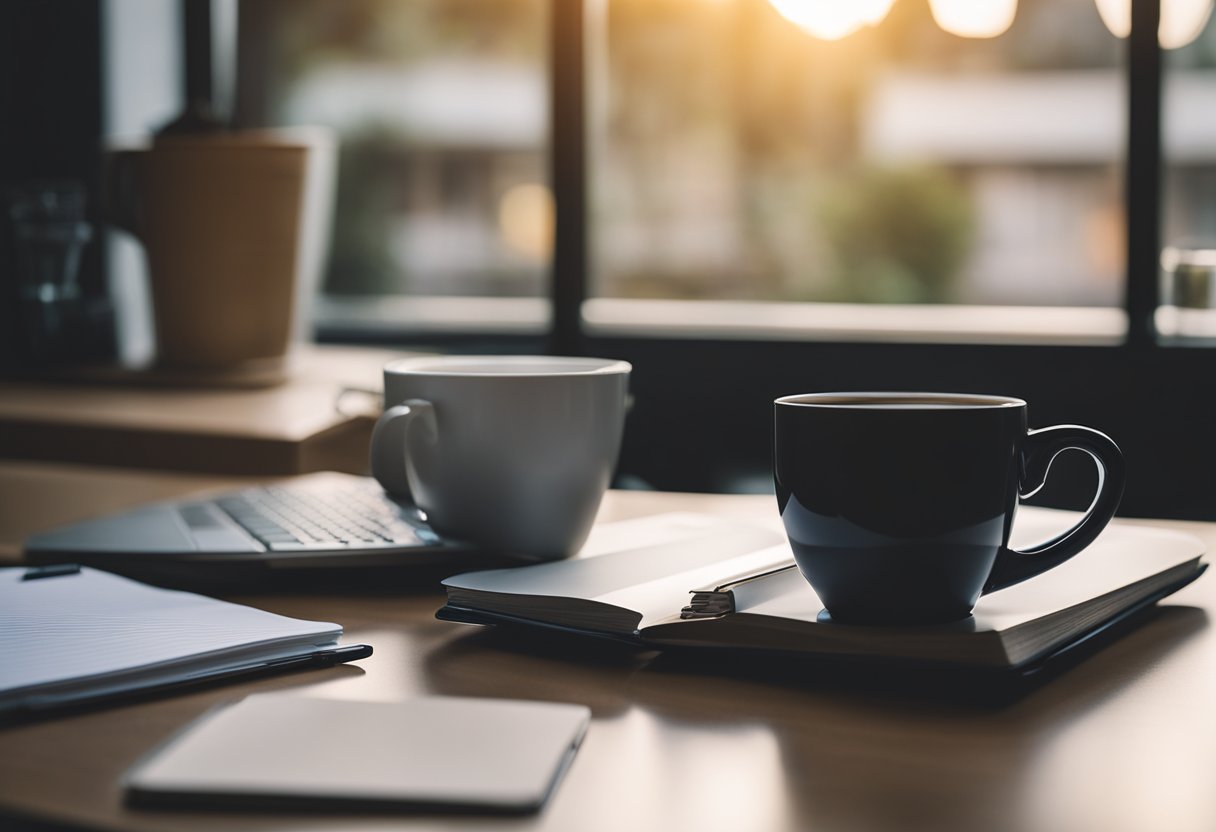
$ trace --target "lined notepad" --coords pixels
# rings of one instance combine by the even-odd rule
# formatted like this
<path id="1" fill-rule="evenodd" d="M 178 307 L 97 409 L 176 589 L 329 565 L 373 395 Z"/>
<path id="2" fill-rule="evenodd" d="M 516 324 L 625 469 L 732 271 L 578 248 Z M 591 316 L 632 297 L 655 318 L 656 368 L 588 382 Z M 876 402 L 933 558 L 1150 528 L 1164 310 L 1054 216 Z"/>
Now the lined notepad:
<path id="1" fill-rule="evenodd" d="M 25 580 L 26 568 L 0 568 L 0 711 L 43 707 L 256 668 L 266 663 L 333 649 L 343 629 L 334 623 L 299 620 L 191 593 L 160 589 L 105 572 L 84 568 L 77 573 Z"/>

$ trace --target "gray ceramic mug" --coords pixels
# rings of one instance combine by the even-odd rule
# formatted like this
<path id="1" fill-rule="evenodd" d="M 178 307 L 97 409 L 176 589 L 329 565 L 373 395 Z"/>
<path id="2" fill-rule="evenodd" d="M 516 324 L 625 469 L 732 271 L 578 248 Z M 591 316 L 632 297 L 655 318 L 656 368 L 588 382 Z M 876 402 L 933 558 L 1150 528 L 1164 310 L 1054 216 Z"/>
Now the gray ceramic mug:
<path id="1" fill-rule="evenodd" d="M 373 475 L 390 494 L 411 501 L 426 512 L 429 522 L 440 533 L 487 549 L 553 559 L 575 553 L 586 539 L 617 462 L 623 430 L 630 365 L 622 361 L 592 358 L 532 356 L 448 356 L 400 359 L 384 369 L 385 409 L 373 432 L 370 463 Z"/>

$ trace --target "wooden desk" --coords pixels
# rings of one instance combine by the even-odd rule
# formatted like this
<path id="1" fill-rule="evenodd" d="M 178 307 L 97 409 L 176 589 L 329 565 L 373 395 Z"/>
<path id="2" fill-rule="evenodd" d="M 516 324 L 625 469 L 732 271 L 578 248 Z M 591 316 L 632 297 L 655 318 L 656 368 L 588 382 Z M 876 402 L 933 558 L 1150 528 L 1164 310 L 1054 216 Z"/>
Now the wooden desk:
<path id="1" fill-rule="evenodd" d="M 1148 623 L 1025 698 L 1001 707 L 916 700 L 888 691 L 842 689 L 815 681 L 773 683 L 685 668 L 574 639 L 526 639 L 433 619 L 442 596 L 432 588 L 400 586 L 328 596 L 270 595 L 241 599 L 287 615 L 334 620 L 345 625 L 350 639 L 375 644 L 376 656 L 355 666 L 284 676 L 0 729 L 0 810 L 89 827 L 145 830 L 415 829 L 676 830 L 1032 830 L 1036 832 L 1210 832 L 1216 828 L 1216 641 L 1207 618 L 1216 610 L 1216 579 L 1208 576 L 1177 595 Z M 593 724 L 568 776 L 543 813 L 527 818 L 414 815 L 249 815 L 133 812 L 122 808 L 119 777 L 135 760 L 215 703 L 276 688 L 383 702 L 423 693 L 583 702 L 594 710 Z M 0 539 L 7 545 L 39 526 L 81 516 L 156 492 L 163 497 L 220 484 L 215 480 L 2 463 L 0 470 Z M 771 520 L 771 498 L 615 492 L 605 501 L 604 520 L 684 508 Z M 12 494 L 50 487 L 71 488 L 72 502 L 57 506 L 10 502 Z M 1216 524 L 1164 523 L 1194 532 L 1216 545 Z"/>
<path id="2" fill-rule="evenodd" d="M 293 353 L 286 379 L 276 386 L 211 388 L 182 386 L 183 376 L 128 373 L 74 381 L 0 382 L 0 457 L 241 475 L 282 475 L 321 470 L 365 472 L 367 449 L 379 402 L 383 364 L 404 354 L 386 350 L 335 346 L 302 345 Z M 372 391 L 361 395 L 343 391 Z"/>

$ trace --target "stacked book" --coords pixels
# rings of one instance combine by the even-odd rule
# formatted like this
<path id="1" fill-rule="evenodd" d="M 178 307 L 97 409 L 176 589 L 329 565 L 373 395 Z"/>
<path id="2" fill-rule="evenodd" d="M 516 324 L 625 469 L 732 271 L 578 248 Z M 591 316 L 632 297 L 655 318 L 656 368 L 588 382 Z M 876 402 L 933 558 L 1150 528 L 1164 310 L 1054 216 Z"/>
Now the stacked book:
<path id="1" fill-rule="evenodd" d="M 670 515 L 620 523 L 615 536 L 642 542 L 661 529 L 660 541 L 605 553 L 520 568 L 474 572 L 446 579 L 447 603 L 438 613 L 442 619 L 485 624 L 522 624 L 626 641 L 652 649 L 709 648 L 792 654 L 808 659 L 833 658 L 907 662 L 1028 674 L 1096 634 L 1126 620 L 1197 578 L 1205 570 L 1203 542 L 1184 533 L 1114 521 L 1088 549 L 1064 564 L 1024 583 L 981 597 L 970 618 L 944 624 L 902 627 L 845 625 L 833 622 L 815 593 L 796 568 L 790 549 L 779 532 L 697 515 Z M 1044 539 L 1075 521 L 1071 513 L 1024 507 L 1015 530 L 1015 544 Z M 672 539 L 671 528 L 683 526 L 685 533 Z"/>

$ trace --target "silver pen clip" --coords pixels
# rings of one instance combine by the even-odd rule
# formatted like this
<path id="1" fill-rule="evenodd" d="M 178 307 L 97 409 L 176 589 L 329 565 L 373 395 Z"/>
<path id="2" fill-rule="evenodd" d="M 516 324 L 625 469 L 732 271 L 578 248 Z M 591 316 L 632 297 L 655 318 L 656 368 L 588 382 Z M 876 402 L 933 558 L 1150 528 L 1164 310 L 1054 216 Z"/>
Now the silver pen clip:
<path id="1" fill-rule="evenodd" d="M 713 586 L 691 591 L 692 597 L 689 604 L 681 610 L 680 616 L 682 620 L 719 617 L 736 612 L 734 588 L 796 569 L 796 564 L 789 563 L 784 565 L 759 572 L 738 574 L 724 581 L 719 581 Z"/>

